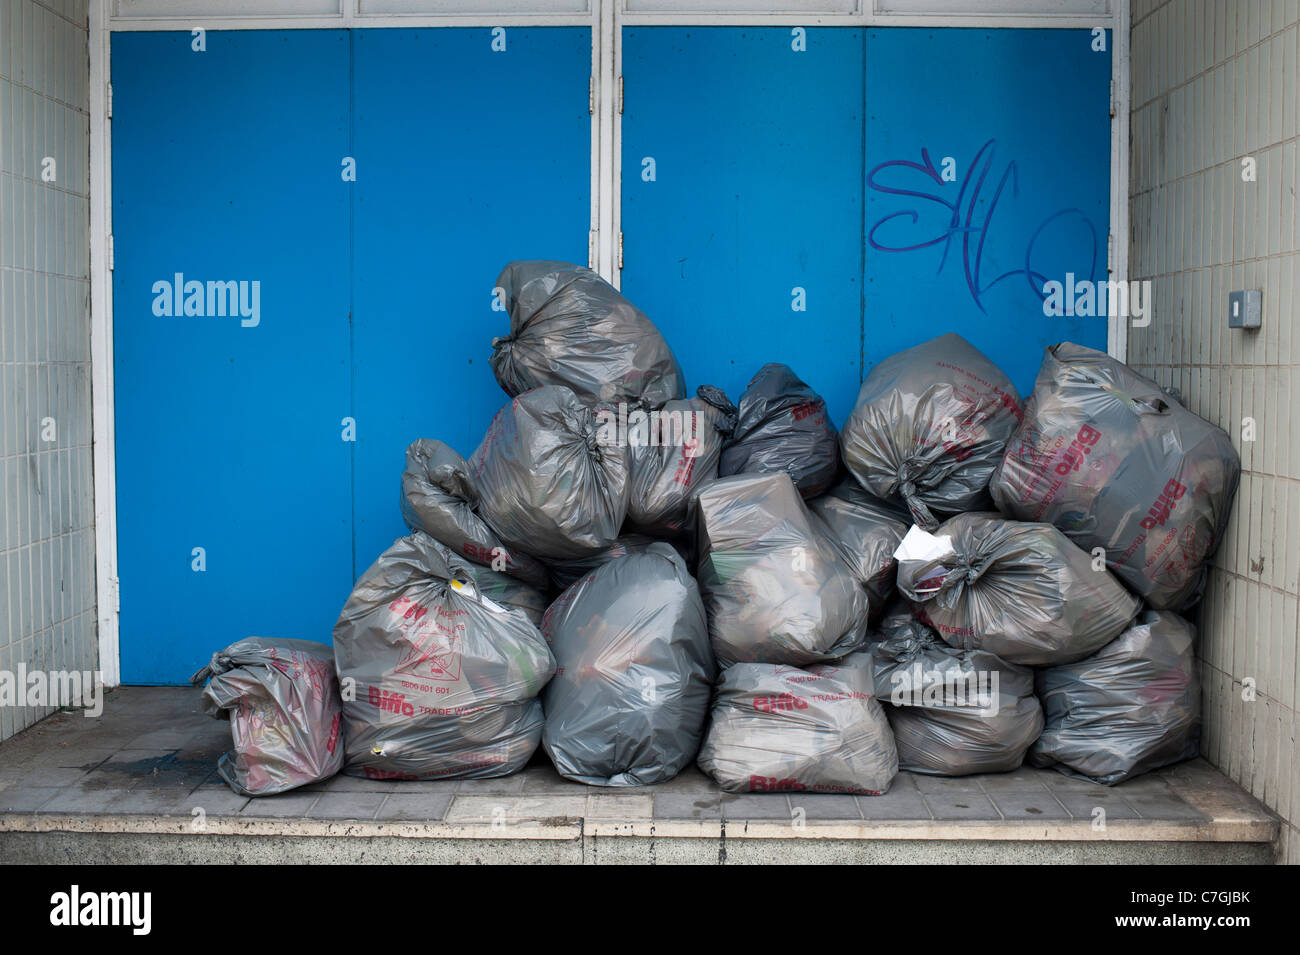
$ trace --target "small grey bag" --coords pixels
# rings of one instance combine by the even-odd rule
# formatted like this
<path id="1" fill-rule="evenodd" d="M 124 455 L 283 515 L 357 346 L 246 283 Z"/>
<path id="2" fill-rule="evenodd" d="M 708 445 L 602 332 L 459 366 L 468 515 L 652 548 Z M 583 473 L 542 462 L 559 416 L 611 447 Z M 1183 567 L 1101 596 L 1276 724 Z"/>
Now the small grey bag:
<path id="1" fill-rule="evenodd" d="M 950 544 L 948 551 L 917 559 L 900 556 L 897 580 L 898 591 L 920 604 L 926 621 L 953 647 L 988 650 L 1010 663 L 1040 667 L 1071 662 L 1095 652 L 1119 634 L 1139 611 L 1141 601 L 1126 591 L 1104 566 L 1094 569 L 1093 559 L 1050 524 L 1012 522 L 996 514 L 974 513 L 954 516 L 938 528 L 935 537 Z"/>
<path id="2" fill-rule="evenodd" d="M 1184 408 L 1169 392 L 1104 353 L 1066 342 L 1047 350 L 1025 416 L 991 482 L 991 492 L 1000 510 L 1021 520 L 1052 522 L 1084 549 L 1105 548 L 1108 568 L 1154 609 L 1182 609 L 1197 600 L 1203 588 L 1206 566 L 1224 533 L 1241 472 L 1239 458 L 1227 433 Z"/>
<path id="3" fill-rule="evenodd" d="M 498 412 L 469 464 L 479 495 L 478 513 L 512 553 L 517 550 L 544 559 L 569 559 L 591 555 L 610 546 L 617 537 L 626 515 L 628 496 L 628 464 L 626 448 L 615 442 L 603 442 L 596 409 L 584 404 L 570 389 L 560 386 L 546 386 L 521 394 Z"/>
<path id="4" fill-rule="evenodd" d="M 700 386 L 694 399 L 669 401 L 661 410 L 648 412 L 648 440 L 629 445 L 630 489 L 627 517 L 629 524 L 639 530 L 660 536 L 674 536 L 688 529 L 693 519 L 691 507 L 693 491 L 716 477 L 724 442 L 735 428 L 736 410 L 721 390 L 710 386 Z"/>
<path id="5" fill-rule="evenodd" d="M 426 533 L 460 555 L 478 564 L 489 566 L 496 564 L 500 570 L 537 588 L 545 589 L 549 584 L 545 567 L 535 558 L 521 551 L 507 549 L 475 511 L 479 497 L 466 460 L 457 452 L 441 441 L 417 438 L 406 450 L 405 467 L 401 482 L 401 513 L 408 528 Z"/>
<path id="6" fill-rule="evenodd" d="M 200 699 L 203 711 L 213 717 L 230 719 L 234 748 L 219 759 L 218 772 L 237 794 L 249 796 L 271 795 L 330 778 L 341 769 L 344 756 L 341 728 L 341 702 L 332 649 L 325 644 L 304 640 L 249 637 L 214 654 L 210 663 L 190 679 L 195 686 L 208 681 Z"/>
<path id="7" fill-rule="evenodd" d="M 770 363 L 763 366 L 748 384 L 740 399 L 738 420 L 732 437 L 723 450 L 719 468 L 719 476 L 747 473 L 788 473 L 803 497 L 814 497 L 828 488 L 840 472 L 838 436 L 823 399 L 785 364 Z"/>
<path id="8" fill-rule="evenodd" d="M 718 682 L 711 721 L 699 758 L 700 768 L 728 792 L 805 792 L 880 795 L 887 791 L 899 768 L 893 736 L 883 710 L 874 694 L 870 655 L 854 654 L 838 665 L 815 665 L 805 669 L 767 664 L 738 664 L 724 670 Z"/>
<path id="9" fill-rule="evenodd" d="M 863 646 L 870 610 L 868 595 L 830 541 L 830 531 L 806 508 L 788 473 L 740 475 L 714 480 L 697 493 L 700 555 L 697 576 L 708 616 L 712 646 L 719 663 L 757 662 L 801 665 L 838 659 Z"/>
<path id="10" fill-rule="evenodd" d="M 959 649 L 949 646 L 900 601 L 885 615 L 868 648 L 873 658 L 876 691 L 891 722 L 902 770 L 926 774 L 952 776 L 1011 771 L 1022 765 L 1027 751 L 1043 729 L 1043 713 L 1034 691 L 1034 671 L 1007 663 L 988 651 Z"/>
<path id="11" fill-rule="evenodd" d="M 671 348 L 651 320 L 595 272 L 570 263 L 550 261 L 516 261 L 508 264 L 497 279 L 498 293 L 510 315 L 510 334 L 493 340 L 492 369 L 502 388 L 512 397 L 543 385 L 564 385 L 590 401 L 658 408 L 669 400 L 685 398 L 685 380 Z"/>
<path id="12" fill-rule="evenodd" d="M 561 776 L 596 786 L 640 786 L 669 780 L 694 759 L 699 748 L 716 669 L 709 645 L 707 623 L 696 583 L 676 549 L 661 541 L 640 552 L 613 559 L 563 593 L 548 610 L 542 628 L 557 662 L 556 674 L 542 693 L 546 722 L 541 743 Z"/>
<path id="13" fill-rule="evenodd" d="M 1110 786 L 1148 771 L 1198 756 L 1201 725 L 1201 695 L 1195 651 L 1195 631 L 1191 624 L 1171 612 L 1146 611 L 1123 634 L 1091 656 L 1071 664 L 1039 670 L 1036 685 L 1045 710 L 1046 728 L 1030 752 L 1030 762 L 1037 766 L 1048 766 Z"/>
<path id="14" fill-rule="evenodd" d="M 839 435 L 843 459 L 850 472 L 873 495 L 907 505 L 917 525 L 932 531 L 941 519 L 936 513 L 951 514 L 987 507 L 987 485 L 1022 414 L 1020 396 L 1007 376 L 960 335 L 950 333 L 891 356 L 873 367 L 861 385 L 855 409 Z"/>
<path id="15" fill-rule="evenodd" d="M 382 779 L 426 779 L 503 776 L 522 768 L 537 748 L 544 720 L 538 694 L 554 673 L 554 660 L 541 633 L 522 611 L 509 609 L 478 592 L 470 565 L 421 531 L 398 540 L 363 574 L 343 608 L 333 633 L 338 674 L 354 691 L 343 703 L 346 729 L 346 774 Z"/>

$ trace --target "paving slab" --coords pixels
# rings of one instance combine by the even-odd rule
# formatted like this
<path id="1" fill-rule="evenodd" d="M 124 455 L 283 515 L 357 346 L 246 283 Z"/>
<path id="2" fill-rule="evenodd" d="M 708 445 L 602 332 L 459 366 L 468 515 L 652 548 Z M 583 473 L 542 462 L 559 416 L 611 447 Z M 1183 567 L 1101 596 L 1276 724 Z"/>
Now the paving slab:
<path id="1" fill-rule="evenodd" d="M 629 820 L 647 820 L 653 818 L 653 796 L 648 794 L 637 794 L 634 790 L 615 793 L 605 792 L 595 792 L 588 795 L 584 815 L 586 819 Z"/>
<path id="2" fill-rule="evenodd" d="M 314 793 L 288 792 L 281 794 L 251 798 L 240 812 L 241 817 L 252 817 L 294 819 L 304 817 L 322 794 Z"/>
<path id="3" fill-rule="evenodd" d="M 1098 791 L 1088 792 L 1056 791 L 1052 793 L 1074 818 L 1089 820 L 1099 819 L 1103 821 L 1110 819 L 1137 819 L 1142 817 L 1118 792 L 1098 788 Z"/>
<path id="4" fill-rule="evenodd" d="M 415 821 L 433 822 L 443 820 L 452 800 L 451 794 L 427 793 L 403 793 L 390 794 L 379 810 L 378 818 L 386 820 Z"/>
<path id="5" fill-rule="evenodd" d="M 955 792 L 935 791 L 923 794 L 924 800 L 934 820 L 978 820 L 983 821 L 1000 820 L 1004 818 L 997 811 L 991 799 L 984 792 L 960 791 Z"/>
<path id="6" fill-rule="evenodd" d="M 1074 817 L 1058 799 L 1043 786 L 1036 791 L 1028 791 L 1017 789 L 998 791 L 988 794 L 996 810 L 1007 820 L 1024 819 L 1031 820 L 1066 820 Z"/>
<path id="7" fill-rule="evenodd" d="M 520 795 L 515 793 L 458 795 L 454 796 L 446 817 L 446 821 L 486 825 L 496 828 L 524 825 L 535 826 L 551 821 L 580 820 L 586 815 L 587 796 Z"/>
<path id="8" fill-rule="evenodd" d="M 365 820 L 374 819 L 390 795 L 383 792 L 333 792 L 322 793 L 311 809 L 311 817 L 322 819 L 348 819 Z"/>
<path id="9" fill-rule="evenodd" d="M 920 792 L 912 788 L 894 785 L 887 793 L 880 796 L 857 796 L 859 814 L 866 820 L 929 820 L 933 818 L 929 808 Z"/>

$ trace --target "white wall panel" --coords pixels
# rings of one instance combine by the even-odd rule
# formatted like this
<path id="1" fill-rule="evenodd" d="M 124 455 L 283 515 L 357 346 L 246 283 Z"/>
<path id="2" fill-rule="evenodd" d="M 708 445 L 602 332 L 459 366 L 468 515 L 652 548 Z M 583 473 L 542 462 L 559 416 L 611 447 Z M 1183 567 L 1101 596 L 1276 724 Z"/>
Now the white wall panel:
<path id="1" fill-rule="evenodd" d="M 1216 553 L 1200 614 L 1199 656 L 1205 696 L 1202 754 L 1283 817 L 1283 859 L 1300 864 L 1300 443 L 1300 314 L 1295 304 L 1300 284 L 1300 174 L 1300 103 L 1295 75 L 1300 58 L 1300 7 L 1292 0 L 1135 0 L 1132 10 L 1133 113 L 1130 194 L 1133 229 L 1130 278 L 1150 281 L 1155 300 L 1149 326 L 1129 330 L 1128 360 L 1137 370 L 1182 392 L 1190 408 L 1228 431 L 1242 459 L 1242 480 L 1224 539 Z M 1263 289 L 1263 324 L 1258 331 L 1228 328 L 1226 309 L 1229 291 Z M 1242 175 L 1245 159 L 1254 165 L 1254 177 Z"/>
<path id="2" fill-rule="evenodd" d="M 591 3 L 586 0 L 493 0 L 481 3 L 467 3 L 463 0 L 358 0 L 357 12 L 361 16 L 396 15 L 464 15 L 478 17 L 497 15 L 542 14 L 558 14 L 581 15 L 591 12 Z"/>
<path id="3" fill-rule="evenodd" d="M 173 18 L 191 20 L 198 18 L 227 18 L 245 16 L 341 16 L 345 0 L 115 0 L 113 14 L 117 19 L 146 18 Z"/>
<path id="4" fill-rule="evenodd" d="M 1107 15 L 1110 11 L 1110 3 L 1106 0 L 875 0 L 875 11 L 880 14 L 937 15 L 982 15 L 989 16 L 1016 15 L 1035 16 L 1068 15 Z"/>
<path id="5" fill-rule="evenodd" d="M 88 232 L 89 200 L 89 137 L 86 0 L 50 4 L 13 0 L 0 6 L 0 672 L 96 669 L 95 538 L 92 486 Z M 0 705 L 0 741 L 54 712 L 54 705 Z"/>

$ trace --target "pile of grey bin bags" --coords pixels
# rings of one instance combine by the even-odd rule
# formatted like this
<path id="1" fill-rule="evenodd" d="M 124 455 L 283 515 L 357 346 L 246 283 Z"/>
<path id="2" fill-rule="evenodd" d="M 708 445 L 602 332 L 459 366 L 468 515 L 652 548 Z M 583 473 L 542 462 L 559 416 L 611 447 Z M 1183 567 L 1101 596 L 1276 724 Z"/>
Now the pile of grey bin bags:
<path id="1" fill-rule="evenodd" d="M 417 439 L 407 448 L 399 505 L 411 535 L 396 540 L 358 580 L 333 629 L 333 645 L 252 637 L 222 651 L 196 676 L 207 712 L 231 720 L 235 747 L 218 768 L 239 793 L 273 794 L 342 772 L 374 779 L 425 780 L 503 776 L 523 769 L 540 746 L 562 777 L 597 786 L 640 786 L 668 781 L 694 760 L 724 791 L 883 794 L 899 771 L 951 776 L 1011 771 L 1026 761 L 1110 785 L 1197 754 L 1201 718 L 1194 629 L 1183 615 L 1196 605 L 1237 488 L 1240 461 L 1226 433 L 1185 409 L 1172 394 L 1103 353 L 1065 342 L 1047 350 L 1032 395 L 1025 401 L 1004 373 L 959 335 L 942 335 L 872 366 L 850 417 L 837 432 L 823 400 L 785 364 L 762 366 L 734 405 L 718 387 L 700 386 L 691 398 L 673 351 L 649 318 L 591 270 L 557 261 L 512 262 L 496 281 L 511 329 L 492 343 L 492 371 L 509 397 L 468 459 L 438 439 Z"/>

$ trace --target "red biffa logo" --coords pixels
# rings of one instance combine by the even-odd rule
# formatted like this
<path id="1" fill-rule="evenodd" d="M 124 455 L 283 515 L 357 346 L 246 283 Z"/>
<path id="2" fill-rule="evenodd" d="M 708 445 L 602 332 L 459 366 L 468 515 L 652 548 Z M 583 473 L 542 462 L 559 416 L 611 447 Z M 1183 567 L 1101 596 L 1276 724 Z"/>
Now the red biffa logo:
<path id="1" fill-rule="evenodd" d="M 414 716 L 414 709 L 412 704 L 406 701 L 404 694 L 382 690 L 371 685 L 368 689 L 368 702 L 381 711 L 409 717 Z"/>
<path id="2" fill-rule="evenodd" d="M 799 421 L 822 411 L 824 407 L 824 401 L 821 399 L 815 399 L 792 407 L 792 413 L 795 421 Z"/>
<path id="3" fill-rule="evenodd" d="M 806 709 L 808 704 L 806 699 L 787 693 L 783 693 L 772 696 L 755 697 L 753 703 L 754 708 L 761 712 L 772 712 L 793 711 L 797 709 Z"/>
<path id="4" fill-rule="evenodd" d="M 794 778 L 785 778 L 767 777 L 755 775 L 751 775 L 749 782 L 750 792 L 779 792 L 802 791 L 806 790 L 806 786 Z"/>
<path id="5" fill-rule="evenodd" d="M 1152 530 L 1159 526 L 1164 526 L 1178 500 L 1184 496 L 1186 490 L 1185 486 L 1175 480 L 1170 479 L 1167 483 L 1161 493 L 1152 504 L 1146 517 L 1141 520 L 1140 525 L 1147 530 Z"/>
<path id="6" fill-rule="evenodd" d="M 1072 472 L 1079 470 L 1085 458 L 1102 437 L 1101 432 L 1088 426 L 1083 426 L 1066 450 L 1061 461 L 1056 465 L 1054 470 L 1058 475 L 1067 476 Z"/>

